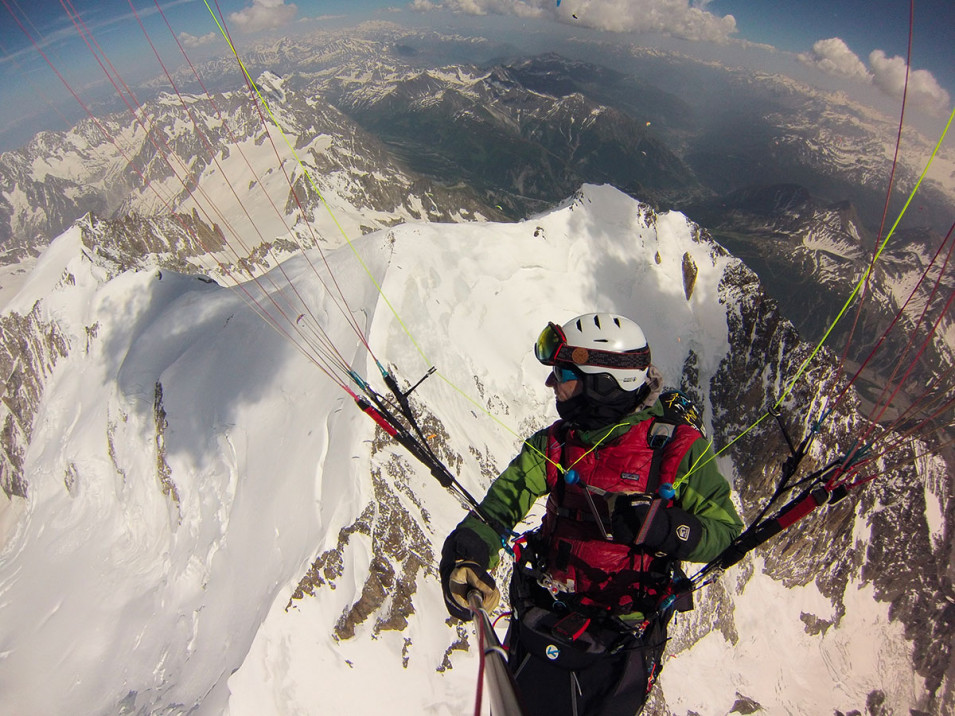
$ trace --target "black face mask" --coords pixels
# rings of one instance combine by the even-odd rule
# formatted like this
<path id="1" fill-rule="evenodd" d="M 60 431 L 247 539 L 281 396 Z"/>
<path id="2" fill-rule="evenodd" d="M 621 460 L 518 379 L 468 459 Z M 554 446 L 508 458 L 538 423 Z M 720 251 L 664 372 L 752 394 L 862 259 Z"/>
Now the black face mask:
<path id="1" fill-rule="evenodd" d="M 584 392 L 565 401 L 558 401 L 556 405 L 558 413 L 563 420 L 582 430 L 588 431 L 610 426 L 617 422 L 626 415 L 634 411 L 639 404 L 645 399 L 648 392 L 647 386 L 635 391 L 629 392 L 618 388 L 608 394 L 598 395 L 591 390 L 590 380 L 585 379 Z"/>

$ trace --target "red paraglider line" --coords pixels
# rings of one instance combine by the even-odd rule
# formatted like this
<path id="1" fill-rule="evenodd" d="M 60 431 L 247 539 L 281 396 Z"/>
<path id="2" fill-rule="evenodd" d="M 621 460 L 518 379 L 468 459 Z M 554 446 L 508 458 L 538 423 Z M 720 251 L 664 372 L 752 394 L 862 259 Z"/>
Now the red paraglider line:
<path id="1" fill-rule="evenodd" d="M 67 90 L 84 110 L 106 139 L 112 143 L 134 171 L 153 192 L 187 234 L 192 235 L 200 245 L 204 245 L 202 238 L 187 224 L 181 218 L 155 189 L 126 153 L 78 94 L 39 45 L 34 37 L 14 13 L 8 0 L 0 0 L 8 12 L 34 48 L 41 56 Z M 323 371 L 337 384 L 347 389 L 347 385 L 332 372 L 322 365 L 289 334 L 248 291 L 244 283 L 240 283 L 232 274 L 228 267 L 217 260 L 220 267 L 232 280 L 251 305 L 269 324 L 292 342 L 300 351 Z M 253 281 L 273 303 L 281 314 L 281 309 L 267 291 L 253 277 Z"/>
<path id="2" fill-rule="evenodd" d="M 896 170 L 898 165 L 908 92 L 913 41 L 914 19 L 914 0 L 910 0 L 907 49 L 905 75 L 898 127 L 893 159 L 890 170 L 879 230 L 874 244 L 872 257 L 867 271 L 851 329 L 847 338 L 839 364 L 840 372 L 846 360 L 869 290 L 869 284 L 879 253 L 879 246 L 881 245 L 893 189 Z"/>

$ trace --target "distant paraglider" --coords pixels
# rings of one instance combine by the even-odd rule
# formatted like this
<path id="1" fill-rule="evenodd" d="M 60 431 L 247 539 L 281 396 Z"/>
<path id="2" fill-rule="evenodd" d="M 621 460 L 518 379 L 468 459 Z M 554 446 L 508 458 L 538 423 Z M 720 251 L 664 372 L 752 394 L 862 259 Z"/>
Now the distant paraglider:
<path id="1" fill-rule="evenodd" d="M 575 14 L 577 13 L 572 13 L 572 16 L 574 20 L 578 19 L 578 16 Z M 562 0 L 557 0 L 556 5 L 556 7 L 560 7 L 561 1 Z"/>

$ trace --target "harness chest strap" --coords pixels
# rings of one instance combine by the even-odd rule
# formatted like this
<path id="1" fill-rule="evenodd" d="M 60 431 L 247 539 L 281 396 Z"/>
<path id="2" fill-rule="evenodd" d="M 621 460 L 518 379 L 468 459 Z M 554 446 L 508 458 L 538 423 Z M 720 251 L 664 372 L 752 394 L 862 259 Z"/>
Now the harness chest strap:
<path id="1" fill-rule="evenodd" d="M 635 545 L 643 545 L 661 510 L 670 503 L 672 495 L 665 496 L 660 493 L 660 474 L 665 448 L 672 439 L 676 428 L 675 424 L 655 420 L 649 431 L 648 444 L 653 452 L 647 480 L 646 493 L 654 495 L 648 512 L 634 541 Z"/>

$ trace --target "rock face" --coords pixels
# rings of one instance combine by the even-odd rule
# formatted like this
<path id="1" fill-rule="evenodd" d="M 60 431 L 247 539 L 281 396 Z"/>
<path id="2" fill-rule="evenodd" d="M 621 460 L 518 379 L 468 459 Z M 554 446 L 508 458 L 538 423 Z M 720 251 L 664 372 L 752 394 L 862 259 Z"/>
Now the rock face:
<path id="1" fill-rule="evenodd" d="M 952 707 L 953 695 L 947 678 L 952 662 L 955 594 L 949 574 L 953 546 L 946 536 L 952 533 L 950 464 L 941 459 L 925 462 L 918 457 L 928 446 L 914 439 L 868 470 L 878 478 L 844 500 L 804 520 L 760 548 L 767 574 L 791 588 L 812 583 L 832 601 L 835 620 L 821 620 L 813 614 L 803 614 L 807 634 L 821 634 L 839 624 L 846 611 L 847 586 L 851 580 L 874 586 L 877 599 L 890 603 L 891 617 L 904 623 L 906 636 L 913 641 L 913 668 L 925 681 L 930 700 L 918 705 L 928 713 L 944 713 Z M 724 274 L 720 289 L 721 302 L 726 304 L 730 349 L 708 391 L 714 413 L 715 445 L 728 445 L 737 471 L 736 487 L 747 523 L 760 514 L 780 477 L 782 462 L 791 454 L 782 431 L 771 419 L 757 424 L 762 407 L 783 398 L 780 391 L 807 359 L 806 376 L 782 403 L 782 421 L 794 441 L 801 440 L 809 426 L 805 416 L 819 413 L 818 396 L 838 394 L 845 379 L 836 368 L 839 358 L 825 351 L 810 360 L 810 345 L 803 342 L 751 271 L 739 265 Z M 823 467 L 823 455 L 848 454 L 869 423 L 861 416 L 862 402 L 851 394 L 826 420 L 824 432 L 802 465 L 801 475 Z M 722 610 L 723 597 L 717 594 L 707 607 L 715 606 L 714 619 Z M 942 524 L 930 524 L 926 516 L 937 509 Z M 874 691 L 869 700 L 877 704 L 885 695 Z M 732 635 L 733 626 L 725 624 L 719 628 Z M 926 499 L 938 502 L 928 510 Z"/>
<path id="2" fill-rule="evenodd" d="M 147 269 L 155 266 L 185 273 L 195 270 L 191 260 L 221 251 L 227 246 L 220 226 L 208 226 L 194 211 L 187 215 L 176 214 L 148 219 L 138 215 L 125 215 L 112 220 L 103 220 L 90 215 L 84 223 L 82 240 L 85 248 L 99 259 L 106 262 L 115 273 L 131 270 Z"/>
<path id="3" fill-rule="evenodd" d="M 58 359 L 66 355 L 71 348 L 54 323 L 43 320 L 38 306 L 28 314 L 8 313 L 0 317 L 0 418 L 0 485 L 8 496 L 27 497 L 28 485 L 23 473 L 23 457 L 32 435 L 32 425 L 36 410 L 42 397 L 45 379 L 50 375 Z"/>

